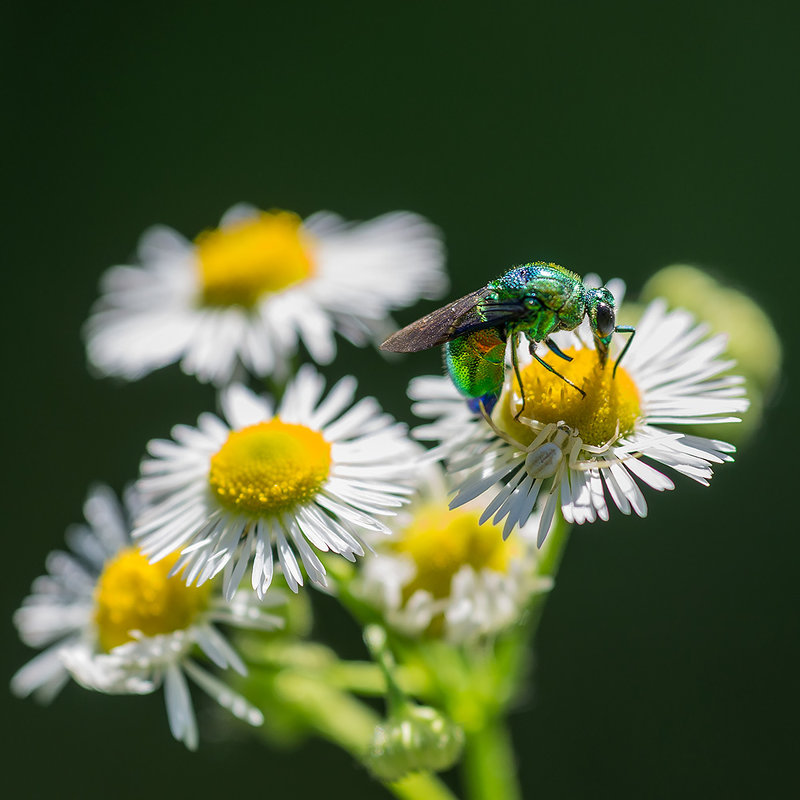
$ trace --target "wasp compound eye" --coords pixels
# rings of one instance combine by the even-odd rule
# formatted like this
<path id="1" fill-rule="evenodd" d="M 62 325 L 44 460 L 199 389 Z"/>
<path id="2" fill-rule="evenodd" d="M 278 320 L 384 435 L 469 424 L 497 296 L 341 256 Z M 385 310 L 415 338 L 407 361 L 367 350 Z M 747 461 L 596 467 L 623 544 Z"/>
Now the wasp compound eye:
<path id="1" fill-rule="evenodd" d="M 614 332 L 615 326 L 615 314 L 612 307 L 605 303 L 598 303 L 596 311 L 596 329 L 599 336 L 604 337 L 608 336 Z"/>
<path id="2" fill-rule="evenodd" d="M 529 295 L 525 297 L 523 301 L 525 305 L 529 310 L 533 310 L 538 309 L 542 307 L 542 302 L 538 298 L 534 296 Z"/>

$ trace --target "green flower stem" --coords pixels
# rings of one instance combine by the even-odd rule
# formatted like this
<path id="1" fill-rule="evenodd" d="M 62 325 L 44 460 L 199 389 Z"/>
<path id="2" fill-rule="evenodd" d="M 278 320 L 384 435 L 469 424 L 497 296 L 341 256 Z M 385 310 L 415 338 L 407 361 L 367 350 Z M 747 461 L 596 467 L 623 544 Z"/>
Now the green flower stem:
<path id="1" fill-rule="evenodd" d="M 299 642 L 277 640 L 268 642 L 253 636 L 241 636 L 238 642 L 239 649 L 245 656 L 248 663 L 278 669 L 289 669 L 317 679 L 339 689 L 349 691 L 362 696 L 384 696 L 386 692 L 386 680 L 383 668 L 374 662 L 339 659 L 335 652 L 326 646 L 307 641 Z M 431 692 L 431 682 L 427 673 L 418 666 L 395 665 L 394 678 L 405 694 L 418 696 Z"/>
<path id="2" fill-rule="evenodd" d="M 398 685 L 395 679 L 394 672 L 396 668 L 395 660 L 388 648 L 386 631 L 377 624 L 367 626 L 364 630 L 364 640 L 373 658 L 380 668 L 384 676 L 386 687 L 386 700 L 389 714 L 399 714 L 410 702 L 403 691 Z"/>
<path id="3" fill-rule="evenodd" d="M 388 790 L 397 797 L 406 800 L 458 800 L 440 780 L 430 773 L 412 773 L 399 781 L 389 784 L 384 784 Z"/>
<path id="4" fill-rule="evenodd" d="M 278 401 L 282 398 L 288 385 L 297 372 L 300 366 L 300 360 L 296 353 L 289 361 L 286 371 L 281 378 L 277 378 L 273 375 L 265 376 L 264 381 L 267 392 L 274 399 Z"/>
<path id="5" fill-rule="evenodd" d="M 365 696 L 384 696 L 386 692 L 386 681 L 382 670 L 375 663 L 355 661 L 340 661 L 330 666 L 325 676 L 329 683 L 338 688 L 351 691 L 357 694 Z M 397 665 L 394 672 L 394 677 L 398 685 L 406 694 L 419 695 L 429 689 L 429 682 L 422 670 Z"/>
<path id="6" fill-rule="evenodd" d="M 504 651 L 496 650 L 496 658 L 503 652 L 504 671 L 510 684 L 506 700 L 496 712 L 487 714 L 479 725 L 465 725 L 465 745 L 462 767 L 464 782 L 469 800 L 520 800 L 522 794 L 519 785 L 513 745 L 505 720 L 508 701 L 513 700 L 516 688 L 525 675 L 528 653 L 545 605 L 547 593 L 543 593 L 534 599 L 525 624 L 519 635 L 508 640 Z M 570 527 L 558 512 L 541 555 L 538 570 L 540 576 L 555 577 L 568 539 Z"/>
<path id="7" fill-rule="evenodd" d="M 378 715 L 362 703 L 351 696 L 306 676 L 284 672 L 276 678 L 276 688 L 282 700 L 303 718 L 304 722 L 320 736 L 327 739 L 351 754 L 354 758 L 363 763 L 376 726 L 380 721 Z M 415 773 L 395 782 L 383 784 L 394 796 L 403 800 L 457 800 L 444 783 L 430 773 Z"/>
<path id="8" fill-rule="evenodd" d="M 469 800 L 521 800 L 522 796 L 519 786 L 512 742 L 505 724 L 499 719 L 488 720 L 478 729 L 466 732 L 463 766 L 464 783 Z"/>

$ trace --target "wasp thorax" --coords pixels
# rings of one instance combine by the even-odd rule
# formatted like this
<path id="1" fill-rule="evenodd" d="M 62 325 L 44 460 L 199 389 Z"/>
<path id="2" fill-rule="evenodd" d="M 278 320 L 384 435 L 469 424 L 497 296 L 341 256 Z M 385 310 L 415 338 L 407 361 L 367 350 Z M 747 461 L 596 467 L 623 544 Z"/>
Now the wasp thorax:
<path id="1" fill-rule="evenodd" d="M 543 359 L 585 392 L 584 396 L 560 377 L 546 370 L 535 361 L 523 369 L 521 373 L 525 400 L 522 416 L 543 423 L 564 423 L 578 433 L 585 444 L 601 446 L 619 435 L 631 433 L 641 413 L 639 389 L 623 367 L 618 368 L 615 377 L 612 366 L 604 367 L 600 361 L 596 350 L 588 348 L 570 349 L 565 352 L 573 359 L 567 362 L 550 354 Z M 512 417 L 520 412 L 522 401 L 516 379 L 511 375 L 507 409 Z M 536 465 L 544 477 L 555 454 L 537 450 L 530 455 L 542 461 Z M 514 425 L 512 433 L 516 438 L 520 437 L 522 425 Z"/>

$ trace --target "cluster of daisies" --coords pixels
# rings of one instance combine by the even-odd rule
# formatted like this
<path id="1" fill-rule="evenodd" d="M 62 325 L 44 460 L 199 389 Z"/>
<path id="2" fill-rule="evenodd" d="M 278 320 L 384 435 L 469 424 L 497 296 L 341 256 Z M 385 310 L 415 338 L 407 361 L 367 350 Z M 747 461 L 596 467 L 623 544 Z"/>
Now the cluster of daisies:
<path id="1" fill-rule="evenodd" d="M 192 243 L 167 228 L 153 228 L 141 238 L 138 265 L 112 267 L 102 279 L 101 296 L 85 327 L 88 361 L 96 373 L 133 380 L 176 361 L 185 373 L 218 386 L 220 414 L 202 413 L 194 425 L 175 425 L 168 440 L 151 440 L 138 478 L 121 503 L 106 486 L 91 488 L 85 506 L 86 523 L 67 532 L 68 550 L 54 552 L 14 619 L 24 643 L 43 651 L 15 674 L 12 691 L 49 701 L 71 677 L 86 688 L 109 693 L 150 693 L 163 686 L 170 729 L 175 737 L 194 749 L 198 736 L 187 677 L 240 719 L 258 726 L 263 715 L 206 667 L 245 673 L 245 665 L 222 631 L 231 626 L 269 631 L 281 627 L 282 582 L 295 592 L 307 582 L 332 589 L 325 564 L 337 555 L 361 564 L 354 588 L 401 636 L 439 636 L 459 646 L 497 633 L 516 622 L 531 598 L 551 585 L 540 569 L 541 555 L 558 510 L 570 524 L 607 520 L 612 503 L 623 513 L 647 514 L 643 485 L 662 492 L 674 486 L 664 467 L 706 484 L 715 464 L 731 459 L 732 446 L 669 428 L 730 420 L 747 407 L 740 379 L 729 375 L 722 337 L 712 337 L 687 314 L 654 302 L 643 314 L 634 343 L 615 377 L 600 366 L 588 326 L 554 337 L 572 360 L 563 372 L 586 393 L 584 398 L 520 350 L 522 386 L 509 377 L 492 416 L 475 414 L 446 377 L 417 378 L 409 389 L 417 415 L 430 420 L 412 436 L 370 397 L 356 399 L 356 380 L 346 376 L 329 388 L 311 363 L 291 371 L 301 345 L 318 365 L 334 360 L 337 334 L 358 346 L 381 341 L 393 328 L 390 312 L 447 290 L 439 230 L 414 213 L 398 212 L 356 225 L 324 212 L 303 220 L 291 213 L 239 205 L 226 212 L 218 229 L 201 233 Z M 265 397 L 247 388 L 248 379 L 266 377 L 287 385 L 280 398 Z M 437 442 L 428 453 L 414 439 Z M 623 287 L 609 283 L 619 302 Z"/>

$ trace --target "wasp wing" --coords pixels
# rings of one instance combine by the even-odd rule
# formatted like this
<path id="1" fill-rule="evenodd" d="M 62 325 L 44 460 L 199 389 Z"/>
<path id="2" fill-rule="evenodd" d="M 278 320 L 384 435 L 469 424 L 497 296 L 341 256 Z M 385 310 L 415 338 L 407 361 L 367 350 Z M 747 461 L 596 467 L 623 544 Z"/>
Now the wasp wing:
<path id="1" fill-rule="evenodd" d="M 480 289 L 436 310 L 396 332 L 386 339 L 380 349 L 396 352 L 416 352 L 434 347 L 452 339 L 459 335 L 460 321 L 466 317 L 478 318 L 478 304 L 485 296 L 485 289 Z"/>
<path id="2" fill-rule="evenodd" d="M 505 302 L 495 303 L 487 300 L 488 290 L 484 287 L 428 314 L 393 334 L 381 345 L 381 349 L 394 352 L 415 352 L 431 348 L 452 340 L 471 331 L 500 326 L 507 322 L 518 318 L 525 310 L 521 304 Z"/>

